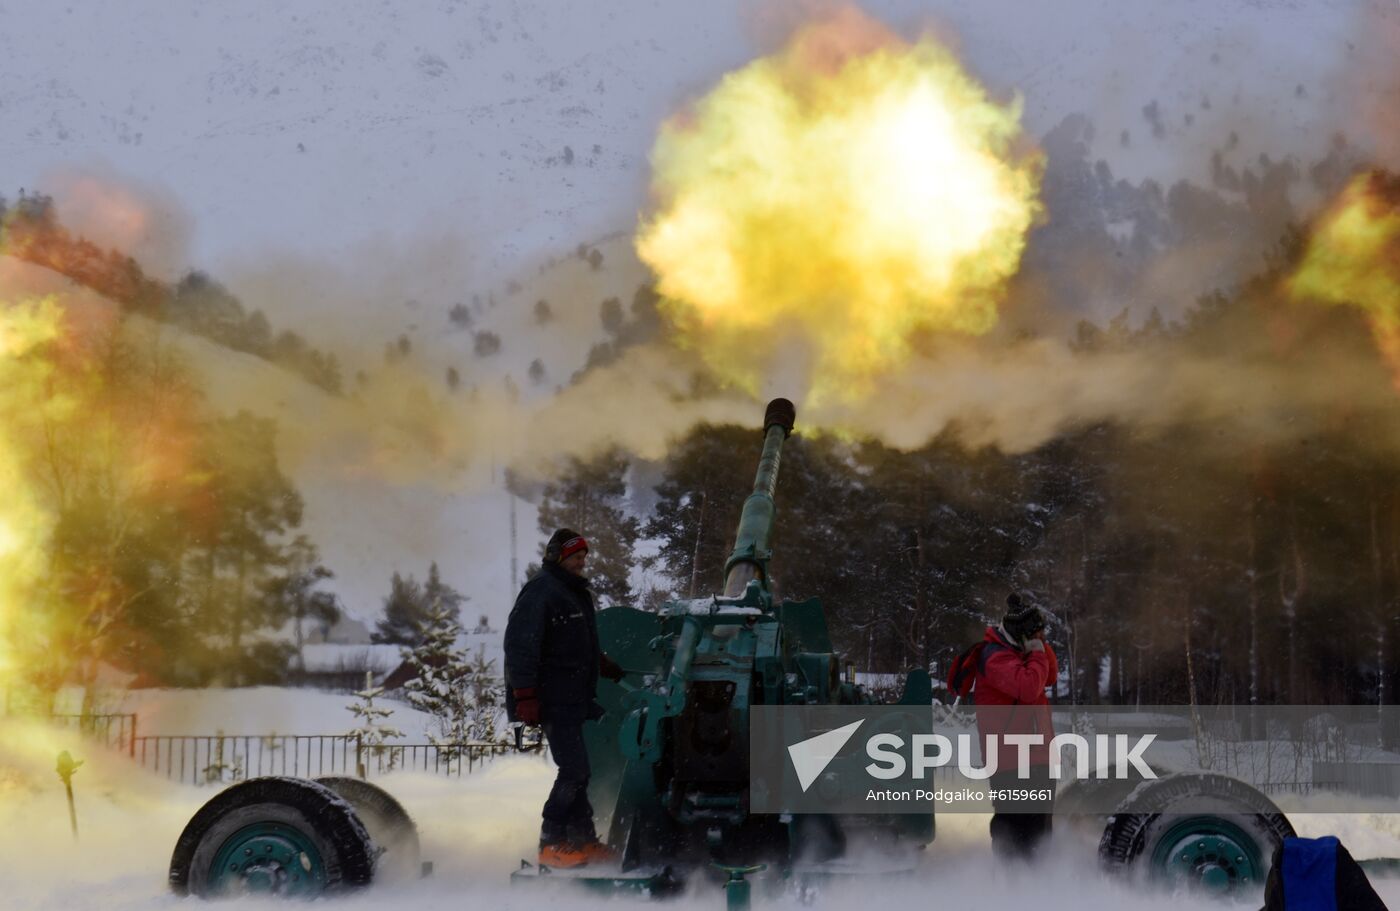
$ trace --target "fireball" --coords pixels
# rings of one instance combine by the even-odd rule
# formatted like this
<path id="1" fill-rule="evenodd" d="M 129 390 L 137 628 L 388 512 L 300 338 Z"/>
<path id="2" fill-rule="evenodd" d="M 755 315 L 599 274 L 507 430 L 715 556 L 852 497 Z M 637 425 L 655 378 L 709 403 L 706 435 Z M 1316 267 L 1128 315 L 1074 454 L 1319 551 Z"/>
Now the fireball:
<path id="1" fill-rule="evenodd" d="M 1291 295 L 1330 304 L 1357 307 L 1365 313 L 1377 344 L 1393 371 L 1395 386 L 1400 390 L 1400 177 L 1380 172 L 1368 172 L 1354 178 L 1316 224 L 1300 265 L 1285 285 Z"/>
<path id="2" fill-rule="evenodd" d="M 918 333 L 982 334 L 993 328 L 1006 283 L 1017 270 L 1028 232 L 1038 217 L 1039 158 L 1020 150 L 1019 103 L 998 104 L 970 77 L 951 53 L 929 36 L 910 45 L 850 9 L 800 31 L 783 50 L 727 75 L 711 92 L 663 126 L 653 153 L 655 213 L 643 219 L 635 242 L 640 258 L 654 270 L 665 309 L 682 345 L 693 348 L 724 381 L 755 393 L 781 369 L 791 383 L 783 359 L 802 358 L 808 402 L 830 396 L 848 401 L 869 393 L 878 377 L 904 364 Z"/>
<path id="3" fill-rule="evenodd" d="M 61 311 L 52 300 L 17 304 L 0 302 L 0 484 L 6 493 L 0 499 L 0 684 L 8 681 L 18 670 L 30 632 L 42 622 L 40 603 L 48 539 L 54 521 L 36 494 L 27 460 L 30 444 L 28 440 L 43 409 L 59 406 L 48 393 L 49 363 L 35 353 L 60 335 Z"/>

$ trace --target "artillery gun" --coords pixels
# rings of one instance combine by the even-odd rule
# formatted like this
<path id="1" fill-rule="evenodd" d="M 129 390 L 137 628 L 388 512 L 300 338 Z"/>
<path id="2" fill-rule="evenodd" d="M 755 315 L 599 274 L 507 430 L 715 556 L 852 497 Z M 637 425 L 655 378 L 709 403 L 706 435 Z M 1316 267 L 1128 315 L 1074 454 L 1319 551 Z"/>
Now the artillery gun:
<path id="1" fill-rule="evenodd" d="M 744 503 L 719 595 L 670 602 L 653 612 L 618 606 L 597 612 L 598 635 L 603 649 L 628 671 L 622 683 L 598 682 L 605 717 L 584 726 L 592 772 L 590 798 L 621 858 L 616 867 L 554 871 L 522 861 L 511 882 L 660 897 L 676 892 L 698 873 L 723 884 L 731 910 L 748 906 L 751 874 L 764 869 L 763 885 L 809 894 L 810 887 L 832 877 L 913 869 L 900 855 L 912 860 L 934 837 L 933 814 L 844 815 L 754 812 L 750 720 L 765 706 L 872 705 L 873 699 L 852 680 L 843 680 L 819 600 L 778 600 L 769 572 L 776 488 L 784 443 L 794 428 L 795 410 L 787 399 L 774 399 L 765 412 L 762 449 L 752 491 Z M 205 896 L 252 891 L 286 895 L 320 895 L 419 870 L 417 829 L 397 801 L 376 786 L 356 779 L 257 778 L 231 786 L 204 805 L 183 831 L 171 858 L 170 885 L 176 893 Z M 1147 782 L 1122 778 L 1073 782 L 1060 790 L 1061 813 L 1087 824 L 1106 863 L 1124 869 L 1135 867 L 1229 893 L 1259 884 L 1274 848 L 1294 830 L 1266 796 L 1227 776 L 1182 774 Z M 911 717 L 931 712 L 932 686 L 927 670 L 909 670 L 899 702 Z M 866 835 L 881 839 L 881 866 L 841 862 L 849 842 Z"/>
<path id="2" fill-rule="evenodd" d="M 750 812 L 750 711 L 753 706 L 871 704 L 864 689 L 842 678 L 820 600 L 777 600 L 770 573 L 771 541 L 776 515 L 775 493 L 784 443 L 794 428 L 795 408 L 782 397 L 768 403 L 763 424 L 762 448 L 752 490 L 743 505 L 719 595 L 665 603 L 656 613 L 618 606 L 597 613 L 601 648 L 630 672 L 620 685 L 600 680 L 598 697 L 607 714 L 584 728 L 592 770 L 590 801 L 607 820 L 608 842 L 621 852 L 621 874 L 597 876 L 597 884 L 612 888 L 630 883 L 647 892 L 663 891 L 685 873 L 717 867 L 735 879 L 735 869 L 766 863 L 783 880 L 802 864 L 811 873 L 824 861 L 838 861 L 851 832 L 872 829 L 919 847 L 933 839 L 933 815 L 845 817 Z M 906 675 L 901 704 L 929 706 L 932 694 L 928 672 L 915 670 Z M 516 880 L 545 878 L 538 869 L 523 863 Z"/>

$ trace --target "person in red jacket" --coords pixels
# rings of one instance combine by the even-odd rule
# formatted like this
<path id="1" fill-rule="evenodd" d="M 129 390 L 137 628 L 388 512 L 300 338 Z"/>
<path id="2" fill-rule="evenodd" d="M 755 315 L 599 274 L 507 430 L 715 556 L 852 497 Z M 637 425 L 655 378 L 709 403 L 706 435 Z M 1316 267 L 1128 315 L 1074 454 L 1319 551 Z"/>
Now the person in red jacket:
<path id="1" fill-rule="evenodd" d="M 987 784 L 993 791 L 994 814 L 990 826 L 994 849 L 1001 857 L 1030 858 L 1050 833 L 1052 824 L 1054 784 L 1049 775 L 1049 742 L 1054 735 L 1046 688 L 1053 686 L 1059 673 L 1056 655 L 1044 640 L 1045 614 L 1013 592 L 1007 599 L 1007 610 L 1000 625 L 986 627 L 973 690 L 976 705 L 980 742 L 985 750 L 987 735 L 997 736 L 997 769 Z M 1005 741 L 1006 734 L 1041 735 L 1040 743 L 1026 747 Z M 1021 751 L 1027 752 L 1027 775 L 1020 774 Z"/>

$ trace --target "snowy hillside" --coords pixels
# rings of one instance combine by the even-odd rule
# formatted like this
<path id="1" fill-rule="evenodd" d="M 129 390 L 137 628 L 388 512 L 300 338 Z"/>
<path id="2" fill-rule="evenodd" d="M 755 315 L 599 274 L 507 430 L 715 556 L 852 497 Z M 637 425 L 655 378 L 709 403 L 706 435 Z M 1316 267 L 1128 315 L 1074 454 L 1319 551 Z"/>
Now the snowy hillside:
<path id="1" fill-rule="evenodd" d="M 504 492 L 502 476 L 488 461 L 463 474 L 441 464 L 420 483 L 403 483 L 399 477 L 370 475 L 353 470 L 354 458 L 346 441 L 360 438 L 350 431 L 372 423 L 380 441 L 410 449 L 415 442 L 387 422 L 372 422 L 354 403 L 333 397 L 269 362 L 212 343 L 170 327 L 162 327 L 163 338 L 180 348 L 204 379 L 210 406 L 225 414 L 243 409 L 278 420 L 280 460 L 306 502 L 303 529 L 317 544 L 335 577 L 325 586 L 338 594 L 347 613 L 371 625 L 379 616 L 393 571 L 425 578 L 431 561 L 438 561 L 444 579 L 470 598 L 462 610 L 470 621 L 484 613 L 500 629 L 514 597 L 506 533 L 512 508 L 517 512 L 520 572 L 537 549 L 533 506 Z M 13 295 L 37 295 L 60 292 L 76 306 L 102 306 L 100 298 L 49 271 L 0 256 L 0 283 Z"/>
<path id="2" fill-rule="evenodd" d="M 128 185 L 155 210 L 132 252 L 160 273 L 204 266 L 276 325 L 300 329 L 353 366 L 377 362 L 386 340 L 409 336 L 430 382 L 456 367 L 465 386 L 500 389 L 508 376 L 524 399 L 544 397 L 579 368 L 600 337 L 599 304 L 611 296 L 626 304 L 645 274 L 631 254 L 629 235 L 647 201 L 647 157 L 659 122 L 727 72 L 770 47 L 791 20 L 781 9 L 732 0 L 715 4 L 450 2 L 406 6 L 360 0 L 177 6 L 145 0 L 117 5 L 81 0 L 72 4 L 6 3 L 0 33 L 3 193 L 25 186 L 54 192 L 79 230 L 87 214 L 72 175 L 89 172 Z M 1206 151 L 1239 130 L 1242 155 L 1317 152 L 1337 124 L 1365 131 L 1355 112 L 1389 90 L 1383 73 L 1366 85 L 1336 76 L 1343 64 L 1359 66 L 1400 27 L 1400 7 L 1380 1 L 1130 4 L 1092 0 L 1050 4 L 883 1 L 866 4 L 870 12 L 908 36 L 930 26 L 960 49 L 974 73 L 1000 95 L 1022 94 L 1028 132 L 1036 137 L 1074 111 L 1088 111 L 1098 127 L 1092 142 L 1122 176 L 1159 178 L 1205 166 Z M 290 468 L 308 503 L 307 524 L 338 577 L 334 585 L 356 617 L 373 618 L 391 570 L 423 574 L 431 560 L 495 622 L 502 621 L 511 597 L 510 503 L 489 453 L 480 476 L 451 481 L 357 478 L 353 487 L 313 457 Z M 323 404 L 314 392 L 269 376 L 267 364 L 194 345 L 221 407 L 255 406 L 291 425 Z M 538 543 L 532 509 L 516 502 L 517 560 L 523 567 Z M 453 329 L 445 316 L 454 303 L 471 307 L 472 326 Z M 501 351 L 480 356 L 475 332 L 500 336 Z M 547 300 L 557 319 L 542 327 L 532 317 L 536 301 Z M 597 268 L 574 254 L 580 243 L 604 254 Z M 1143 109 L 1155 100 L 1162 122 L 1149 124 Z M 544 376 L 528 376 L 537 358 Z"/>
<path id="3" fill-rule="evenodd" d="M 791 13 L 738 0 L 696 5 L 645 3 L 438 2 L 408 6 L 360 0 L 177 6 L 146 0 L 116 5 L 82 0 L 60 7 L 38 3 L 7 4 L 0 36 L 0 102 L 8 127 L 0 141 L 8 186 L 41 186 L 61 169 L 95 167 L 160 188 L 192 221 L 189 261 L 218 270 L 270 254 L 331 257 L 344 269 L 348 251 L 405 252 L 424 238 L 456 237 L 456 267 L 480 289 L 513 276 L 523 263 L 631 225 L 645 199 L 646 159 L 657 124 L 683 101 L 771 44 Z M 1159 175 L 1189 159 L 1182 150 L 1220 142 L 1231 128 L 1258 142 L 1245 153 L 1321 143 L 1360 100 L 1331 77 L 1350 56 L 1361 63 L 1368 41 L 1396 28 L 1400 10 L 1383 0 L 1298 2 L 1127 4 L 1104 0 L 1032 5 L 1008 0 L 976 4 L 879 0 L 864 7 L 910 35 L 931 24 L 961 49 L 975 73 L 998 92 L 1024 94 L 1028 126 L 1036 136 L 1070 113 L 1083 110 L 1097 119 L 1103 150 L 1123 159 L 1119 131 L 1131 130 L 1138 172 Z M 1155 99 L 1163 109 L 1165 142 L 1153 144 L 1141 109 Z"/>
<path id="4" fill-rule="evenodd" d="M 651 3 L 649 7 L 445 2 L 420 7 L 355 2 L 172 9 L 162 3 L 78 4 L 58 13 L 42 4 L 9 9 L 2 44 L 8 87 L 0 95 L 8 119 L 25 127 L 7 132 L 8 181 L 33 185 L 41 175 L 66 165 L 105 164 L 133 177 L 163 184 L 189 209 L 201 234 L 195 259 L 211 265 L 232 255 L 278 250 L 337 254 L 368 238 L 396 240 L 424 228 L 458 234 L 471 265 L 501 274 L 535 251 L 563 249 L 628 219 L 641 200 L 639 176 L 654 125 L 697 80 L 739 63 L 747 53 L 741 17 Z M 277 218 L 268 219 L 270 200 L 281 199 Z"/>

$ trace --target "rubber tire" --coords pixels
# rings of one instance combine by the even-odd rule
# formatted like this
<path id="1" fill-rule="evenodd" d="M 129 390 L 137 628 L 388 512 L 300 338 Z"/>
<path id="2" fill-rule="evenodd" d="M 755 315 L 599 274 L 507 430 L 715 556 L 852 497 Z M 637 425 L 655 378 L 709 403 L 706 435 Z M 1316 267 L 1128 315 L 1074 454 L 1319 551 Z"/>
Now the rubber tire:
<path id="1" fill-rule="evenodd" d="M 209 897 L 209 868 L 220 846 L 243 827 L 258 822 L 279 822 L 297 829 L 317 847 L 326 871 L 325 891 L 329 893 L 368 885 L 373 878 L 375 851 L 369 835 L 350 804 L 329 788 L 309 780 L 267 776 L 232 785 L 205 803 L 190 820 L 178 839 L 170 861 L 169 884 L 176 894 Z"/>
<path id="2" fill-rule="evenodd" d="M 399 802 L 385 790 L 369 782 L 353 777 L 329 776 L 317 778 L 316 782 L 327 787 L 351 804 L 375 844 L 383 853 L 376 865 L 376 879 L 394 881 L 421 877 L 421 850 L 418 830 L 412 819 Z"/>
<path id="3" fill-rule="evenodd" d="M 1055 814 L 1057 820 L 1064 819 L 1073 829 L 1096 839 L 1105 821 L 1146 779 L 1134 769 L 1129 768 L 1129 777 L 1121 779 L 1116 777 L 1116 766 L 1110 766 L 1108 778 L 1071 779 L 1056 795 Z M 1148 766 L 1159 778 L 1167 776 L 1169 772 L 1160 766 Z"/>
<path id="4" fill-rule="evenodd" d="M 1137 788 L 1109 819 L 1099 842 L 1099 858 L 1107 870 L 1120 872 L 1130 869 L 1138 858 L 1151 855 L 1156 847 L 1156 839 L 1169 827 L 1170 819 L 1177 816 L 1207 814 L 1219 816 L 1237 825 L 1254 838 L 1263 867 L 1257 885 L 1263 887 L 1273 855 L 1284 839 L 1295 835 L 1294 828 L 1268 797 L 1248 784 L 1226 776 L 1207 773 L 1182 773 L 1147 782 Z"/>

